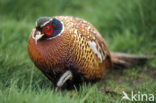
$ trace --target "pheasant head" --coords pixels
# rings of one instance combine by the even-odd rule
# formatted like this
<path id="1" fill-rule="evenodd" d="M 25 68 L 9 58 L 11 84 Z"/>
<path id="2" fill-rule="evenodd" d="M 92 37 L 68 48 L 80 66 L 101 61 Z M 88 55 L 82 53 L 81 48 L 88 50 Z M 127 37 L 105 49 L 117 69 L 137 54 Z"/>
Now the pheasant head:
<path id="1" fill-rule="evenodd" d="M 59 33 L 60 35 L 63 29 L 63 26 L 61 22 L 61 21 L 58 20 L 54 18 L 46 17 L 42 17 L 38 19 L 36 23 L 36 27 L 35 31 L 33 35 L 34 40 L 35 39 L 37 45 L 37 41 L 40 40 L 44 40 L 53 38 L 59 35 Z"/>

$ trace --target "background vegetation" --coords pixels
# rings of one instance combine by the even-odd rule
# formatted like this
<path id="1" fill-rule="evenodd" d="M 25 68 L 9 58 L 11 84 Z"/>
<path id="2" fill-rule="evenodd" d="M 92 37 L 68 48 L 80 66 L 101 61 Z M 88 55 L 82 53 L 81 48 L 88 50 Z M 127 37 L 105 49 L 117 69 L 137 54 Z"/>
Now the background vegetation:
<path id="1" fill-rule="evenodd" d="M 115 51 L 138 54 L 152 55 L 156 55 L 156 0 L 39 0 L 0 0 L 0 103 L 68 103 L 125 103 L 129 101 L 121 101 L 122 91 L 130 92 L 133 91 L 137 93 L 139 91 L 142 93 L 154 93 L 156 99 L 156 60 L 151 60 L 143 66 L 139 66 L 134 68 L 119 70 L 109 70 L 101 81 L 93 85 L 82 85 L 79 91 L 75 90 L 71 91 L 66 91 L 59 93 L 54 91 L 54 88 L 52 88 L 51 83 L 33 64 L 28 55 L 27 50 L 27 43 L 28 37 L 31 31 L 35 24 L 36 19 L 41 16 L 70 15 L 79 17 L 84 19 L 92 23 L 100 32 L 103 36 L 108 46 L 111 51 Z M 104 91 L 105 88 L 116 91 L 118 94 L 106 94 Z"/>

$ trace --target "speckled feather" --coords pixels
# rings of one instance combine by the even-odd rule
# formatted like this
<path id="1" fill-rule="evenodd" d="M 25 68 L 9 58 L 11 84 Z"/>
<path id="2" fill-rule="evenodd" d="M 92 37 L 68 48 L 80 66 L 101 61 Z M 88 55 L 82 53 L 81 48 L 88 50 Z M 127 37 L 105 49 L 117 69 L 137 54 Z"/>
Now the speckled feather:
<path id="1" fill-rule="evenodd" d="M 45 74 L 51 72 L 55 73 L 54 74 L 54 75 L 64 70 L 68 65 L 72 65 L 77 68 L 77 72 L 83 74 L 83 78 L 89 79 L 90 80 L 101 79 L 105 72 L 106 68 L 108 68 L 111 64 L 111 60 L 110 53 L 102 37 L 99 33 L 91 24 L 84 20 L 77 18 L 66 16 L 59 16 L 57 17 L 53 17 L 59 20 L 63 23 L 64 29 L 62 33 L 58 36 L 49 40 L 39 41 L 36 46 L 34 39 L 32 37 L 34 30 L 31 34 L 28 41 L 28 50 L 31 58 L 34 62 L 37 67 Z M 51 78 L 53 77 L 48 77 Z"/>

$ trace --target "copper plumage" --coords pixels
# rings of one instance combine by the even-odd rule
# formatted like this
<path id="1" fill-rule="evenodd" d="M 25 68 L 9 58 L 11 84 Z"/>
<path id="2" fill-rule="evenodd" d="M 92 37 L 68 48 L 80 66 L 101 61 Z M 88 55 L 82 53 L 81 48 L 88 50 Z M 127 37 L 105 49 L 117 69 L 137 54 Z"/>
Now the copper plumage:
<path id="1" fill-rule="evenodd" d="M 83 81 L 87 80 L 91 81 L 95 81 L 98 80 L 102 78 L 107 68 L 111 66 L 111 58 L 110 53 L 104 41 L 104 40 L 100 34 L 91 24 L 86 21 L 82 19 L 68 16 L 57 16 L 59 17 L 45 18 L 46 19 L 40 18 L 38 22 L 42 20 L 41 24 L 36 24 L 39 25 L 41 30 L 43 26 L 45 26 L 47 22 L 54 19 L 58 20 L 62 24 L 62 28 L 60 31 L 60 33 L 53 37 L 37 40 L 37 44 L 34 38 L 35 32 L 40 30 L 37 30 L 38 27 L 34 28 L 30 36 L 29 35 L 28 46 L 28 51 L 31 58 L 35 65 L 53 82 L 56 87 L 56 85 L 59 79 L 67 70 L 71 71 L 72 75 L 72 80 L 73 84 L 78 83 L 80 78 Z M 52 29 L 58 29 L 56 28 L 58 27 L 54 28 Z M 68 87 L 68 81 L 66 84 L 67 84 Z"/>

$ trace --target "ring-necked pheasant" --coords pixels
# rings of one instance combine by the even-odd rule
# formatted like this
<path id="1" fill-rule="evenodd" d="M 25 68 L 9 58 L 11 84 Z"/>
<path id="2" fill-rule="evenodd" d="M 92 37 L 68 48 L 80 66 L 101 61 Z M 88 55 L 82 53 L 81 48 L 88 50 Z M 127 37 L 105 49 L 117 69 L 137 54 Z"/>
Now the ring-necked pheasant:
<path id="1" fill-rule="evenodd" d="M 110 53 L 104 41 L 104 40 L 100 34 L 91 24 L 86 21 L 82 19 L 68 16 L 59 16 L 57 17 L 42 17 L 38 19 L 36 23 L 36 27 L 33 29 L 28 41 L 28 51 L 31 58 L 35 65 L 52 81 L 57 88 L 67 87 L 67 88 L 72 86 L 70 85 L 75 85 L 83 82 L 84 81 L 95 81 L 100 80 L 103 76 L 107 68 L 114 64 L 131 65 L 131 63 L 125 61 L 136 58 L 136 56 L 127 55 L 121 54 L 110 54 Z M 145 59 L 144 57 L 138 57 L 138 59 L 142 58 Z"/>

